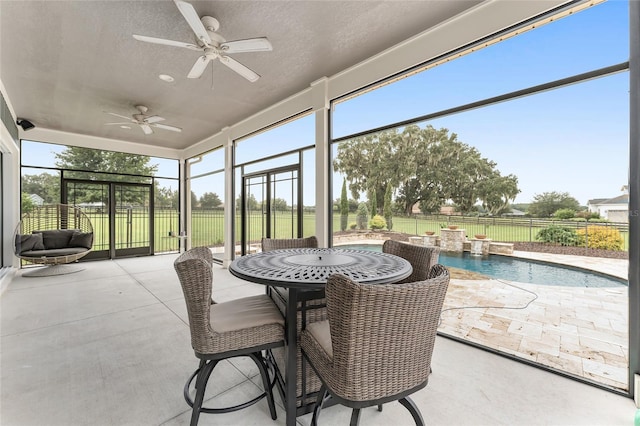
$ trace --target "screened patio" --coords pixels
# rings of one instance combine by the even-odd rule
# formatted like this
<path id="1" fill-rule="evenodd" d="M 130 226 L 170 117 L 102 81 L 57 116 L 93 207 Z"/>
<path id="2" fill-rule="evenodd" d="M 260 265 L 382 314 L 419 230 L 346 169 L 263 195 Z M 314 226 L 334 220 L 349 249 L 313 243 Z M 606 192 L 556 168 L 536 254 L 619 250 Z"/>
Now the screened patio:
<path id="1" fill-rule="evenodd" d="M 101 35 L 145 62 L 151 71 L 134 75 L 121 59 L 113 73 L 92 55 L 93 79 L 73 81 L 67 75 L 79 70 L 74 44 L 62 44 L 60 56 L 48 45 L 46 59 L 37 57 L 26 33 L 32 32 L 35 47 L 65 35 L 52 2 L 0 2 L 3 56 L 0 89 L 2 93 L 1 158 L 1 282 L 2 388 L 1 424 L 187 424 L 189 415 L 180 391 L 193 366 L 184 302 L 172 264 L 178 252 L 194 246 L 208 246 L 216 259 L 214 286 L 216 299 L 225 300 L 262 293 L 265 288 L 232 278 L 226 268 L 235 257 L 259 251 L 260 237 L 318 236 L 321 248 L 334 246 L 342 225 L 337 201 L 343 181 L 367 203 L 377 196 L 381 208 L 385 187 L 367 189 L 357 166 L 391 158 L 384 150 L 349 165 L 345 160 L 366 142 L 431 136 L 445 129 L 448 140 L 495 140 L 488 158 L 515 152 L 529 172 L 521 177 L 533 182 L 549 174 L 597 191 L 599 169 L 621 171 L 628 184 L 628 222 L 620 227 L 628 261 L 624 264 L 589 258 L 577 259 L 578 267 L 597 261 L 604 272 L 628 280 L 625 289 L 575 292 L 557 288 L 536 292 L 550 313 L 505 317 L 485 312 L 456 311 L 462 306 L 508 295 L 519 307 L 529 301 L 490 282 L 454 282 L 436 347 L 434 373 L 428 387 L 415 396 L 428 424 L 532 424 L 628 424 L 634 415 L 640 369 L 640 191 L 639 77 L 640 73 L 640 7 L 637 2 L 583 1 L 518 2 L 490 0 L 461 2 L 405 2 L 394 11 L 392 2 L 379 2 L 388 12 L 388 22 L 359 3 L 341 2 L 338 9 L 353 19 L 355 36 L 345 38 L 309 59 L 284 23 L 270 37 L 275 46 L 296 46 L 301 63 L 283 65 L 283 56 L 246 62 L 262 70 L 260 84 L 239 83 L 216 68 L 187 90 L 175 56 L 133 43 L 127 25 L 151 13 L 142 1 L 133 3 L 126 20 L 114 2 L 98 2 L 107 29 L 111 12 L 128 33 L 105 30 Z M 54 201 L 85 205 L 103 230 L 111 226 L 103 208 L 112 201 L 81 198 L 88 185 L 108 197 L 124 193 L 121 187 L 143 189 L 145 236 L 137 248 L 132 225 L 140 206 L 121 196 L 125 240 L 120 246 L 104 237 L 92 255 L 103 260 L 85 262 L 86 270 L 75 275 L 28 280 L 13 253 L 13 231 L 24 209 L 24 188 L 42 173 L 55 182 Z M 184 123 L 183 132 L 146 135 L 104 125 L 104 113 L 145 99 L 167 109 L 161 113 Z M 92 167 L 78 168 L 60 160 L 70 147 L 144 157 L 160 165 L 162 172 L 121 173 Z M 220 386 L 209 397 L 215 402 L 250 395 L 260 383 L 249 363 L 239 362 L 223 373 Z M 201 424 L 264 424 L 269 412 L 263 403 L 225 417 L 201 416 Z M 388 408 L 363 415 L 367 424 L 405 423 L 402 408 Z M 367 20 L 378 29 L 389 23 L 389 39 L 369 37 L 372 45 L 339 45 L 364 39 Z M 53 17 L 43 32 L 30 27 L 30 12 L 40 4 Z M 218 3 L 235 17 L 248 14 L 238 2 L 193 2 L 206 14 Z M 175 85 L 159 86 L 145 74 L 165 72 L 161 65 L 172 64 L 171 73 L 182 76 Z M 427 182 L 442 165 L 427 159 L 416 167 L 415 181 Z M 167 27 L 173 27 L 174 2 L 162 2 L 153 13 Z M 268 31 L 265 15 L 266 2 L 255 2 L 254 29 Z M 348 422 L 348 411 L 335 407 L 322 415 L 328 424 Z M 394 199 L 405 194 L 403 214 L 397 216 L 396 229 L 400 229 L 410 202 L 407 187 L 395 188 Z M 82 22 L 91 22 L 96 12 L 83 6 L 67 8 Z M 578 28 L 582 37 L 562 39 L 556 29 Z M 572 311 L 552 311 L 577 298 L 585 304 Z M 555 324 L 563 314 L 571 315 L 575 331 Z M 307 16 L 302 2 L 291 2 L 291 16 Z M 18 116 L 32 119 L 36 128 L 26 129 L 15 125 Z M 423 230 L 409 224 L 399 232 L 422 237 Z M 591 146 L 580 142 L 589 133 L 602 142 Z M 567 172 L 568 161 L 583 165 L 581 173 Z M 37 63 L 58 63 L 50 75 Z M 24 39 L 27 49 L 11 48 L 16 38 Z M 92 34 L 85 26 L 68 25 L 70 30 Z M 356 226 L 356 213 L 351 211 L 346 226 Z M 541 71 L 527 74 L 524 70 L 544 63 Z M 617 31 L 610 35 L 606 23 L 616 22 Z M 281 400 L 277 423 L 285 424 Z M 416 14 L 402 26 L 403 12 Z M 276 2 L 282 17 L 288 2 Z M 563 357 L 562 339 L 572 355 Z M 311 416 L 302 416 L 297 423 L 309 424 Z M 349 50 L 362 56 L 345 59 Z M 322 2 L 307 6 L 317 12 Z"/>

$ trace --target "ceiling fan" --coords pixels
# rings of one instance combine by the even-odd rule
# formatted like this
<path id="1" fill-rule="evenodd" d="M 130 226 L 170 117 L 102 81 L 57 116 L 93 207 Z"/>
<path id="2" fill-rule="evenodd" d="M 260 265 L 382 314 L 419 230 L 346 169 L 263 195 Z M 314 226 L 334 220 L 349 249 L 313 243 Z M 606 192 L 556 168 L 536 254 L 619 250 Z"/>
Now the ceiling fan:
<path id="1" fill-rule="evenodd" d="M 260 77 L 257 73 L 232 58 L 226 54 L 253 52 L 272 51 L 272 45 L 266 37 L 230 41 L 226 41 L 217 31 L 220 25 L 217 19 L 210 16 L 204 16 L 200 18 L 191 4 L 181 0 L 173 0 L 195 34 L 196 44 L 138 35 L 132 35 L 137 40 L 157 44 L 186 48 L 192 50 L 202 52 L 202 56 L 199 57 L 188 74 L 187 78 L 197 78 L 201 77 L 210 61 L 217 59 L 222 63 L 251 82 L 257 81 Z"/>
<path id="2" fill-rule="evenodd" d="M 110 112 L 105 113 L 127 120 L 127 122 L 105 123 L 105 125 L 128 125 L 132 123 L 139 125 L 143 132 L 147 135 L 152 134 L 153 132 L 152 128 L 156 128 L 178 132 L 182 132 L 181 128 L 159 123 L 165 120 L 164 118 L 156 115 L 152 116 L 146 115 L 149 109 L 145 106 L 139 105 L 135 107 L 139 112 L 134 114 L 130 117 Z"/>

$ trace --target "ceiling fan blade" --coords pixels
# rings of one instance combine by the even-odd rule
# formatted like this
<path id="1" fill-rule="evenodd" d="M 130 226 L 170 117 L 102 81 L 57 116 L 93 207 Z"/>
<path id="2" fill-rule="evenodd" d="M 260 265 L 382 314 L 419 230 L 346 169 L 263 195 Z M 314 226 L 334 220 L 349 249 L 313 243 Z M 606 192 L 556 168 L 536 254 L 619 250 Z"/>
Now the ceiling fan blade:
<path id="1" fill-rule="evenodd" d="M 234 59 L 228 56 L 220 56 L 220 61 L 225 65 L 245 78 L 251 82 L 257 81 L 260 77 L 259 75 L 247 67 L 243 65 Z"/>
<path id="2" fill-rule="evenodd" d="M 195 34 L 197 38 L 207 45 L 211 44 L 212 41 L 193 6 L 191 4 L 181 0 L 174 0 L 174 2 L 191 28 Z"/>
<path id="3" fill-rule="evenodd" d="M 146 124 L 140 124 L 140 126 L 143 131 L 146 135 L 152 134 L 153 132 L 150 125 Z"/>
<path id="4" fill-rule="evenodd" d="M 132 123 L 128 122 L 121 122 L 117 123 L 104 123 L 104 125 L 129 125 Z"/>
<path id="5" fill-rule="evenodd" d="M 149 116 L 151 117 L 147 117 L 145 120 L 148 124 L 157 123 L 165 120 L 165 118 L 158 116 Z"/>
<path id="6" fill-rule="evenodd" d="M 199 51 L 203 50 L 199 46 L 189 43 L 182 42 L 151 37 L 138 35 L 133 34 L 134 39 L 145 42 L 163 45 L 186 48 L 192 50 Z"/>
<path id="7" fill-rule="evenodd" d="M 206 68 L 210 60 L 207 56 L 202 56 L 200 57 L 199 57 L 190 71 L 187 77 L 191 79 L 197 78 L 201 77 L 201 76 Z"/>
<path id="8" fill-rule="evenodd" d="M 129 117 L 114 113 L 110 112 L 106 112 L 106 113 L 116 117 L 125 119 L 131 121 L 129 122 L 133 121 L 131 117 Z"/>
<path id="9" fill-rule="evenodd" d="M 262 37 L 260 38 L 256 38 L 232 41 L 225 42 L 220 44 L 220 48 L 226 53 L 240 53 L 249 52 L 272 51 L 272 45 L 266 37 Z"/>
<path id="10" fill-rule="evenodd" d="M 181 132 L 182 130 L 182 129 L 177 127 L 161 124 L 153 124 L 152 128 L 153 127 L 159 128 L 161 129 L 168 130 L 176 132 Z"/>

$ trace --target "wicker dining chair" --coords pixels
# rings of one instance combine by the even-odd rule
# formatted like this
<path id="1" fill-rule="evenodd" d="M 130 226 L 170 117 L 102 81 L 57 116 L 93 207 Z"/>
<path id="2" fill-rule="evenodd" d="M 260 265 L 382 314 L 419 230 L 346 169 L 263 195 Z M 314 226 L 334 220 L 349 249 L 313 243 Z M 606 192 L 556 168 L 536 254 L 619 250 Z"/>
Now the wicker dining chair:
<path id="1" fill-rule="evenodd" d="M 314 236 L 309 236 L 311 237 L 299 238 L 280 239 L 268 238 L 262 238 L 261 243 L 262 251 L 270 251 L 279 249 L 300 248 L 318 248 L 318 239 Z"/>
<path id="2" fill-rule="evenodd" d="M 439 318 L 449 281 L 449 271 L 442 265 L 432 267 L 430 279 L 411 283 L 375 285 L 357 283 L 341 275 L 329 276 L 326 289 L 328 320 L 311 324 L 301 333 L 300 342 L 303 353 L 319 376 L 322 382 L 311 424 L 316 425 L 323 404 L 328 396 L 336 402 L 352 408 L 351 425 L 358 425 L 360 409 L 398 400 L 410 412 L 417 426 L 424 425 L 424 421 L 418 408 L 408 396 L 427 385 Z"/>
<path id="3" fill-rule="evenodd" d="M 415 245 L 410 244 L 393 240 L 388 240 L 383 243 L 382 252 L 394 255 L 404 258 L 411 264 L 413 271 L 411 275 L 398 283 L 405 283 L 426 280 L 432 266 L 438 263 L 440 250 L 438 247 L 431 247 Z"/>
<path id="4" fill-rule="evenodd" d="M 319 391 L 321 384 L 320 380 L 303 358 L 300 350 L 298 347 L 296 360 L 297 370 L 297 383 L 296 388 L 297 406 L 313 402 L 315 398 L 315 393 Z M 303 312 L 305 324 L 326 320 L 327 316 L 326 307 L 326 301 L 322 293 L 319 298 L 297 303 L 297 334 L 302 330 Z M 261 242 L 262 251 L 270 251 L 279 249 L 302 248 L 318 248 L 318 239 L 314 236 L 303 238 L 279 239 L 263 238 Z M 274 287 L 267 287 L 267 293 L 274 302 L 284 317 L 286 317 L 286 309 L 289 298 L 289 289 Z M 282 371 L 287 362 L 285 348 L 278 348 L 272 351 L 275 361 Z M 304 376 L 302 372 L 304 368 Z"/>
<path id="5" fill-rule="evenodd" d="M 200 361 L 199 366 L 186 382 L 184 389 L 184 397 L 188 405 L 192 407 L 191 425 L 196 426 L 201 412 L 213 414 L 236 411 L 254 404 L 266 396 L 272 420 L 277 418 L 272 389 L 273 383 L 269 376 L 265 359 L 261 351 L 284 345 L 284 321 L 279 311 L 267 295 L 261 295 L 232 300 L 227 302 L 214 304 L 211 298 L 213 282 L 212 261 L 208 258 L 211 254 L 208 249 L 195 248 L 185 252 L 176 259 L 174 266 L 183 290 L 188 314 L 192 348 Z M 205 391 L 210 375 L 219 361 L 237 356 L 248 356 L 254 361 L 260 372 L 265 391 L 251 400 L 235 406 L 223 408 L 202 408 Z M 196 379 L 195 390 L 195 399 L 191 398 L 190 385 Z"/>

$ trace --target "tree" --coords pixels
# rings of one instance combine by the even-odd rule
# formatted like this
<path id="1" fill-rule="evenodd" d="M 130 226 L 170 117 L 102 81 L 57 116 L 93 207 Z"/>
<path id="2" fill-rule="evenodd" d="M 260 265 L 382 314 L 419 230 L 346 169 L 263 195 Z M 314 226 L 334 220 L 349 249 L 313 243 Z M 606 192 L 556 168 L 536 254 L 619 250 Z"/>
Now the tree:
<path id="1" fill-rule="evenodd" d="M 362 230 L 367 229 L 368 222 L 369 218 L 369 212 L 367 206 L 367 204 L 363 202 L 359 204 L 356 217 L 357 229 Z"/>
<path id="2" fill-rule="evenodd" d="M 247 211 L 261 211 L 262 209 L 260 202 L 259 204 L 258 202 L 253 194 L 250 194 L 246 201 L 246 205 Z M 241 211 L 241 197 L 236 198 L 236 209 L 237 211 Z"/>
<path id="3" fill-rule="evenodd" d="M 273 198 L 271 202 L 271 206 L 272 210 L 279 211 L 285 211 L 289 208 L 288 204 L 286 200 L 281 198 Z"/>
<path id="4" fill-rule="evenodd" d="M 141 155 L 70 146 L 60 153 L 55 153 L 56 160 L 55 164 L 59 168 L 91 172 L 82 178 L 96 180 L 105 180 L 104 176 L 97 177 L 94 172 L 114 173 L 108 180 L 123 182 L 148 182 L 148 176 L 153 176 L 157 171 L 159 165 L 149 165 L 151 157 Z"/>
<path id="5" fill-rule="evenodd" d="M 45 204 L 52 204 L 60 202 L 60 176 L 45 172 L 34 175 L 22 175 L 22 192 L 28 194 L 36 194 L 43 198 Z"/>
<path id="6" fill-rule="evenodd" d="M 358 199 L 361 193 L 367 193 L 372 212 L 378 211 L 377 201 L 374 207 L 372 202 L 374 195 L 377 200 L 382 200 L 387 183 L 391 182 L 392 186 L 397 187 L 397 178 L 400 174 L 396 165 L 391 162 L 392 151 L 397 144 L 392 140 L 398 136 L 396 131 L 387 131 L 352 139 L 347 143 L 340 143 L 334 165 L 335 170 L 345 174 L 349 184 L 349 189 L 354 199 Z M 407 158 L 408 163 L 412 158 Z"/>
<path id="7" fill-rule="evenodd" d="M 191 208 L 195 208 L 198 207 L 198 200 L 197 196 L 193 190 L 190 193 L 190 198 Z"/>
<path id="8" fill-rule="evenodd" d="M 340 210 L 340 227 L 341 231 L 345 231 L 347 229 L 348 221 L 349 205 L 347 195 L 346 180 L 343 180 L 342 191 L 341 189 Z"/>
<path id="9" fill-rule="evenodd" d="M 161 187 L 157 184 L 155 192 L 155 208 L 168 208 L 177 209 L 179 208 L 178 195 L 178 190 L 174 190 L 169 187 Z"/>
<path id="10" fill-rule="evenodd" d="M 490 215 L 499 215 L 510 211 L 510 201 L 514 200 L 516 196 L 520 191 L 517 186 L 518 178 L 514 175 L 501 176 L 497 173 L 480 183 L 480 197 L 482 201 L 482 206 Z"/>
<path id="11" fill-rule="evenodd" d="M 551 217 L 557 210 L 564 209 L 568 209 L 576 211 L 580 210 L 580 204 L 575 198 L 571 197 L 569 193 L 565 192 L 558 192 L 554 191 L 535 195 L 532 202 L 529 207 L 528 213 L 533 216 L 542 217 Z"/>
<path id="12" fill-rule="evenodd" d="M 349 213 L 353 213 L 357 212 L 357 210 L 359 203 L 358 201 L 352 198 L 351 197 L 348 201 L 348 205 Z"/>
<path id="13" fill-rule="evenodd" d="M 149 177 L 157 173 L 158 165 L 149 165 L 151 157 L 141 155 L 87 148 L 68 146 L 64 151 L 54 154 L 56 159 L 55 164 L 58 168 L 74 170 L 73 176 L 88 180 L 108 180 L 116 182 L 149 183 Z M 86 202 L 104 201 L 104 195 L 100 187 L 95 189 L 75 189 L 74 198 Z M 138 191 L 123 191 L 119 196 L 119 203 L 136 204 L 140 205 L 146 202 L 145 194 Z M 95 172 L 110 173 L 101 175 Z"/>
<path id="14" fill-rule="evenodd" d="M 459 141 L 455 133 L 450 133 L 446 128 L 436 129 L 429 125 L 423 128 L 416 125 L 410 125 L 401 130 L 393 129 L 355 138 L 339 145 L 333 168 L 345 175 L 354 198 L 363 191 L 367 191 L 369 200 L 381 200 L 388 184 L 397 190 L 396 202 L 402 205 L 406 215 L 410 215 L 417 202 L 424 213 L 436 211 L 449 200 L 453 201 L 461 212 L 474 210 L 476 203 L 480 200 L 491 210 L 500 211 L 509 200 L 513 200 L 518 192 L 516 177 L 511 175 L 503 177 L 496 168 L 496 163 L 482 157 L 476 149 Z M 372 214 L 378 213 L 377 204 Z"/>
<path id="15" fill-rule="evenodd" d="M 222 205 L 222 201 L 216 193 L 209 192 L 205 192 L 200 198 L 200 207 L 204 209 L 214 209 Z"/>
<path id="16" fill-rule="evenodd" d="M 375 188 L 372 188 L 369 193 L 370 195 L 370 213 L 372 219 L 377 213 L 378 206 L 377 197 L 377 192 Z"/>
<path id="17" fill-rule="evenodd" d="M 392 231 L 393 226 L 392 219 L 393 215 L 392 208 L 392 188 L 390 182 L 387 186 L 384 197 L 383 212 L 384 217 L 386 222 L 387 229 Z"/>
<path id="18" fill-rule="evenodd" d="M 570 209 L 558 209 L 560 210 L 555 211 L 553 215 L 556 219 L 567 220 L 565 219 L 570 219 L 575 217 L 576 213 L 574 210 Z"/>
<path id="19" fill-rule="evenodd" d="M 33 210 L 35 206 L 34 202 L 33 202 L 28 193 L 24 192 L 22 192 L 21 197 L 21 201 L 22 213 L 27 213 Z"/>

